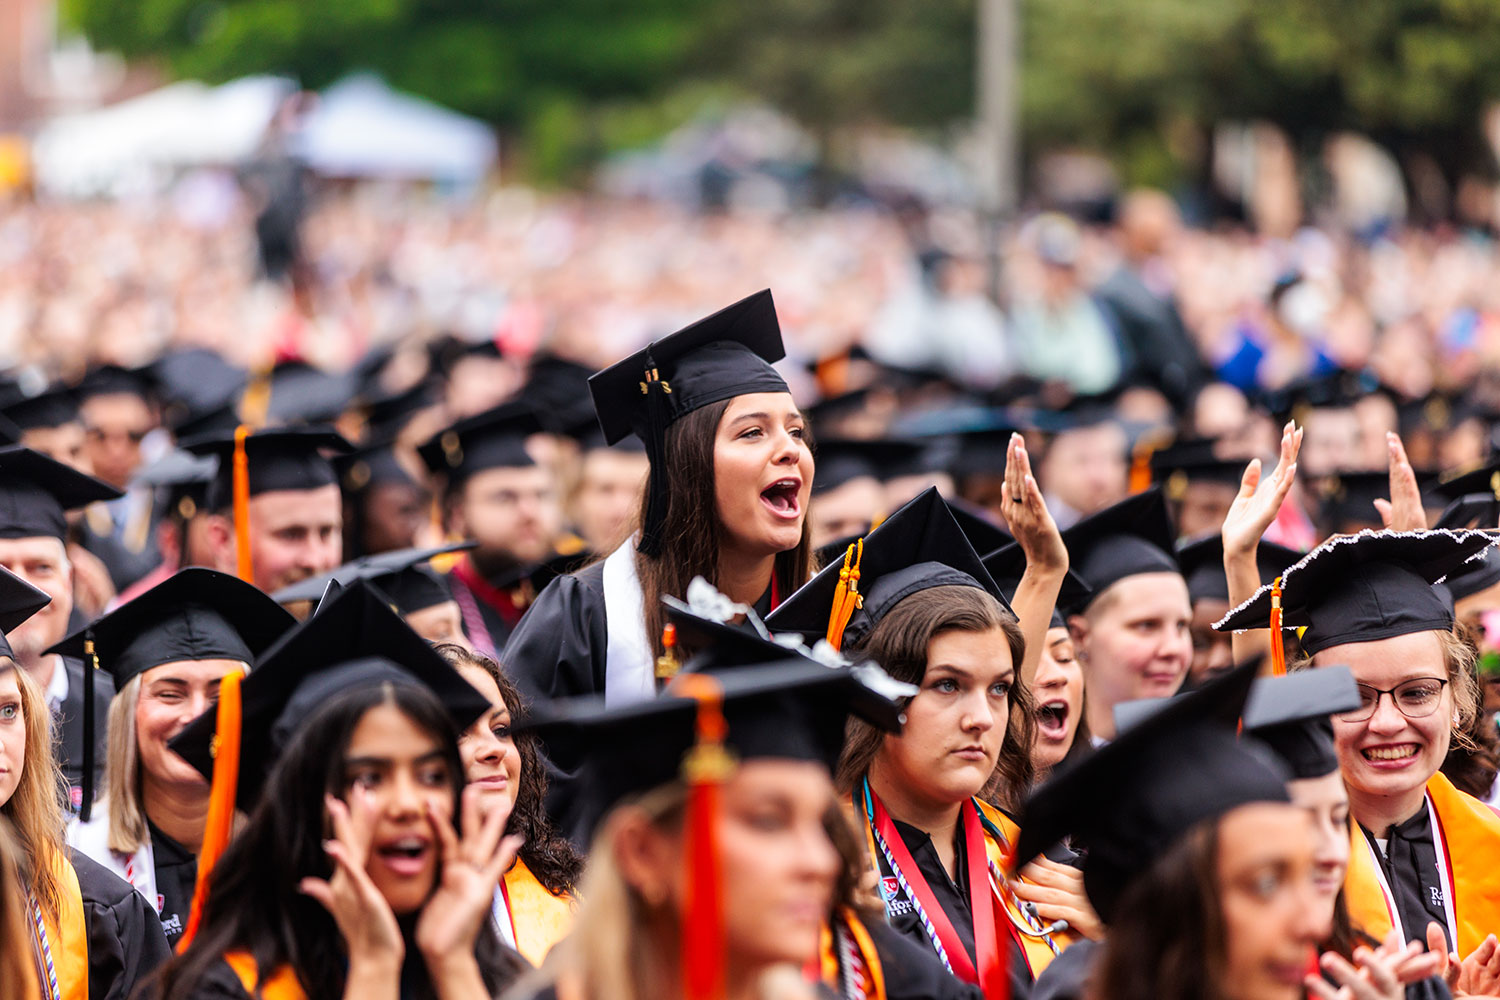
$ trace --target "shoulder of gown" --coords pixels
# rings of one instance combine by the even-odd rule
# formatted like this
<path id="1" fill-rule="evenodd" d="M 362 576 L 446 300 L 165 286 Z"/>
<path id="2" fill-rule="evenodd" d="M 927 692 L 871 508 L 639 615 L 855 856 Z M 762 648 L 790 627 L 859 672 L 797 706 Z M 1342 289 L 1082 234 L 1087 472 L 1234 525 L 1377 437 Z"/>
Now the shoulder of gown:
<path id="1" fill-rule="evenodd" d="M 1090 981 L 1100 953 L 1098 943 L 1087 939 L 1082 939 L 1075 942 L 1061 952 L 1039 975 L 1032 989 L 1031 1000 L 1080 1000 L 1089 994 Z"/>
<path id="2" fill-rule="evenodd" d="M 88 938 L 89 1000 L 125 1000 L 134 995 L 138 986 L 172 956 L 156 913 L 133 887 L 82 852 L 69 848 L 69 859 L 77 875 L 84 908 Z"/>
<path id="3" fill-rule="evenodd" d="M 935 953 L 876 918 L 863 921 L 881 962 L 887 1000 L 984 1000 L 978 987 L 960 979 L 945 969 Z"/>
<path id="4" fill-rule="evenodd" d="M 507 641 L 501 657 L 503 667 L 527 698 L 546 700 L 601 692 L 604 686 L 607 638 L 603 584 L 603 562 L 551 580 L 525 613 Z"/>

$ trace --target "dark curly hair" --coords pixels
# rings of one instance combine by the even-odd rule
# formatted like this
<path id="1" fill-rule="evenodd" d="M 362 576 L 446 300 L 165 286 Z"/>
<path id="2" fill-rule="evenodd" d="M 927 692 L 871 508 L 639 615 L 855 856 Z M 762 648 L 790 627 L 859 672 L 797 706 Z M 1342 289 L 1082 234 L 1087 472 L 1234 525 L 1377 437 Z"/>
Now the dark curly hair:
<path id="1" fill-rule="evenodd" d="M 526 839 L 519 853 L 520 859 L 545 888 L 557 895 L 574 893 L 583 868 L 583 858 L 570 842 L 554 830 L 545 808 L 545 800 L 548 784 L 546 770 L 539 753 L 537 737 L 529 731 L 512 735 L 520 760 L 520 781 L 507 832 L 520 834 Z M 519 690 L 494 659 L 454 643 L 439 643 L 433 648 L 454 667 L 470 667 L 482 670 L 495 681 L 503 701 L 515 721 L 524 715 L 527 705 Z"/>

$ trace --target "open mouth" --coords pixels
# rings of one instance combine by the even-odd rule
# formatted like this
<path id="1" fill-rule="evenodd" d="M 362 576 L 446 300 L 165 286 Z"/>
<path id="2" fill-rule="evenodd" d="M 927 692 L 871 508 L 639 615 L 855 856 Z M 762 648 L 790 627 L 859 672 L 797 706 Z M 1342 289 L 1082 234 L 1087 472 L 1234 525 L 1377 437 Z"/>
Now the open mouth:
<path id="1" fill-rule="evenodd" d="M 1070 712 L 1069 704 L 1060 698 L 1040 704 L 1036 710 L 1036 719 L 1039 732 L 1043 738 L 1056 741 L 1065 738 L 1067 730 L 1067 722 Z"/>
<path id="2" fill-rule="evenodd" d="M 375 854 L 391 871 L 398 875 L 409 876 L 419 874 L 425 866 L 431 847 L 431 841 L 425 838 L 413 836 L 389 841 L 377 847 Z"/>
<path id="3" fill-rule="evenodd" d="M 772 484 L 761 492 L 761 499 L 778 517 L 795 518 L 800 512 L 799 494 L 801 486 L 800 479 L 786 478 Z"/>
<path id="4" fill-rule="evenodd" d="M 1416 756 L 1419 749 L 1417 745 L 1413 743 L 1368 748 L 1361 751 L 1366 760 L 1373 762 L 1388 762 L 1403 761 Z"/>

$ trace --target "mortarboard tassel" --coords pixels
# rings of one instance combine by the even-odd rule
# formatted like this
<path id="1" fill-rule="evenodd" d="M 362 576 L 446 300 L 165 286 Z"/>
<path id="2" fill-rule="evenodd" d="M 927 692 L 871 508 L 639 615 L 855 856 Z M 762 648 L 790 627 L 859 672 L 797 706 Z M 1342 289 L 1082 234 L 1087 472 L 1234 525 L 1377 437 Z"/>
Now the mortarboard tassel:
<path id="1" fill-rule="evenodd" d="M 1271 676 L 1283 676 L 1287 673 L 1282 632 L 1283 619 L 1281 577 L 1277 576 L 1273 581 L 1271 587 L 1271 609 L 1269 619 L 1271 654 Z"/>
<path id="2" fill-rule="evenodd" d="M 680 674 L 671 692 L 698 700 L 694 746 L 684 757 L 682 772 L 687 785 L 686 830 L 686 891 L 681 918 L 681 953 L 684 1000 L 721 1000 L 727 992 L 726 967 L 727 937 L 724 920 L 720 863 L 716 837 L 716 825 L 720 788 L 733 772 L 736 763 L 724 744 L 728 729 L 723 712 L 723 690 L 719 682 L 707 674 Z"/>
<path id="3" fill-rule="evenodd" d="M 232 508 L 236 543 L 237 575 L 243 581 L 253 584 L 253 570 L 248 519 L 248 507 L 250 495 L 247 447 L 246 441 L 252 429 L 246 423 L 236 427 L 232 460 Z"/>
<path id="4" fill-rule="evenodd" d="M 94 794 L 94 777 L 96 762 L 95 736 L 97 723 L 95 716 L 95 672 L 100 669 L 93 636 L 91 631 L 86 637 L 84 649 L 88 660 L 84 669 L 83 720 L 84 745 L 82 755 L 80 822 L 86 823 L 90 822 L 92 801 Z"/>
<path id="5" fill-rule="evenodd" d="M 1150 488 L 1153 479 L 1151 465 L 1151 460 L 1154 450 L 1150 442 L 1144 439 L 1137 443 L 1132 453 L 1132 459 L 1129 476 L 1129 493 L 1133 495 L 1141 493 Z"/>
<path id="6" fill-rule="evenodd" d="M 668 622 L 663 626 L 662 637 L 663 654 L 657 658 L 655 666 L 655 676 L 658 680 L 669 681 L 680 672 L 680 663 L 676 652 L 677 636 L 677 630 L 675 624 Z"/>
<path id="7" fill-rule="evenodd" d="M 216 714 L 216 728 L 213 746 L 214 769 L 209 803 L 189 917 L 176 951 L 182 954 L 194 938 L 201 921 L 212 870 L 229 842 L 232 830 L 240 765 L 242 714 L 241 689 L 244 671 L 230 671 L 221 679 Z"/>
<path id="8" fill-rule="evenodd" d="M 860 538 L 848 547 L 834 593 L 826 639 L 835 650 L 840 650 L 844 631 L 855 610 L 861 607 L 863 599 L 858 590 L 864 539 Z"/>
<path id="9" fill-rule="evenodd" d="M 666 511 L 668 492 L 665 464 L 665 436 L 669 419 L 667 395 L 672 392 L 670 384 L 661 378 L 654 361 L 648 352 L 644 381 L 638 383 L 646 401 L 648 428 L 644 438 L 650 469 L 648 477 L 646 511 L 638 548 L 641 553 L 654 558 L 660 555 L 662 542 L 660 535 Z"/>

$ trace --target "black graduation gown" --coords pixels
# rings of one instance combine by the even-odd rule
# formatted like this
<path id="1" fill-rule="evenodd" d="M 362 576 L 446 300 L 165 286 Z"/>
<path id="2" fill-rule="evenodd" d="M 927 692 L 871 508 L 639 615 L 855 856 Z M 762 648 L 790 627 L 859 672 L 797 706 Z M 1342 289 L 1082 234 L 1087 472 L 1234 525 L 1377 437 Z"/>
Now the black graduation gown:
<path id="1" fill-rule="evenodd" d="M 956 832 L 956 879 L 949 876 L 930 838 L 924 831 L 899 821 L 894 821 L 897 830 L 934 896 L 947 915 L 971 962 L 976 961 L 972 911 L 969 897 L 965 835 L 961 823 Z M 914 904 L 899 887 L 888 905 L 888 920 L 894 930 L 936 957 L 930 938 L 922 925 Z M 1012 997 L 1021 1000 L 1030 997 L 1033 984 L 1024 955 L 1005 924 L 998 928 L 1009 950 L 1008 967 Z M 879 859 L 882 881 L 893 874 L 883 855 Z"/>
<path id="2" fill-rule="evenodd" d="M 983 1000 L 983 995 L 977 986 L 968 983 L 949 973 L 943 966 L 930 946 L 920 944 L 879 920 L 866 921 L 866 928 L 880 960 L 885 981 L 887 1000 Z"/>
<path id="3" fill-rule="evenodd" d="M 603 581 L 603 562 L 599 562 L 573 573 L 557 577 L 544 588 L 509 636 L 501 658 L 509 675 L 529 700 L 544 700 L 604 692 L 608 642 Z"/>
<path id="4" fill-rule="evenodd" d="M 1442 887 L 1428 809 L 1425 804 L 1413 817 L 1383 832 L 1387 840 L 1385 851 L 1380 851 L 1375 832 L 1360 828 L 1379 858 L 1393 894 L 1401 923 L 1409 940 L 1424 941 L 1427 924 L 1432 921 L 1446 927 Z"/>
<path id="5" fill-rule="evenodd" d="M 79 851 L 69 849 L 69 856 L 79 882 L 88 936 L 89 1000 L 127 1000 L 134 995 L 138 985 L 147 980 L 156 969 L 172 956 L 155 911 L 133 887 Z"/>
<path id="6" fill-rule="evenodd" d="M 161 924 L 169 944 L 175 947 L 184 930 L 189 916 L 197 873 L 197 858 L 191 852 L 164 834 L 153 824 L 148 822 L 148 826 L 154 866 Z"/>
<path id="7" fill-rule="evenodd" d="M 530 590 L 521 590 L 521 585 L 530 569 L 513 572 L 500 582 L 486 581 L 504 594 L 511 607 L 503 609 L 495 606 L 482 595 L 469 587 L 452 571 L 443 575 L 443 580 L 461 611 L 465 633 L 471 641 L 479 645 L 482 639 L 471 626 L 469 608 L 477 610 L 489 640 L 497 653 L 506 648 L 507 641 L 523 616 L 524 598 L 530 596 Z"/>
<path id="8" fill-rule="evenodd" d="M 84 666 L 83 661 L 63 656 L 60 667 L 68 672 L 68 695 L 52 716 L 58 737 L 56 751 L 69 791 L 69 807 L 77 812 L 82 800 L 82 768 L 84 741 L 83 722 Z M 115 692 L 113 680 L 107 672 L 98 669 L 94 672 L 95 772 L 94 783 L 95 795 L 102 788 L 105 758 L 107 753 L 107 721 L 109 704 Z"/>
<path id="9" fill-rule="evenodd" d="M 1032 991 L 1032 1000 L 1081 1000 L 1088 995 L 1090 982 L 1101 952 L 1099 943 L 1088 939 L 1079 939 L 1063 950 L 1038 976 Z"/>

